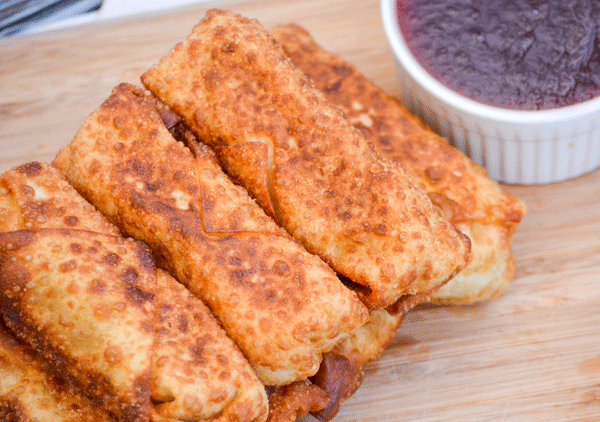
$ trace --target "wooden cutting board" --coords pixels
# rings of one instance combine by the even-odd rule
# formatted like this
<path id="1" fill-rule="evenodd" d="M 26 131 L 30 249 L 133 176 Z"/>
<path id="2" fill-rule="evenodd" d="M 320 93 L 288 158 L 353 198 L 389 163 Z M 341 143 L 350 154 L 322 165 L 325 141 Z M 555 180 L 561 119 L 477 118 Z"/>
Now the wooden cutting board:
<path id="1" fill-rule="evenodd" d="M 494 302 L 464 307 L 442 307 L 422 306 L 410 312 L 392 344 L 381 358 L 368 366 L 363 386 L 343 407 L 335 421 L 600 421 L 600 170 L 571 181 L 543 186 L 505 187 L 524 200 L 530 209 L 515 235 L 516 278 L 505 294 Z M 31 160 L 50 161 L 60 147 L 67 144 L 86 116 L 96 108 L 119 82 L 139 83 L 139 76 L 179 41 L 184 39 L 207 9 L 204 5 L 163 14 L 125 19 L 39 35 L 18 37 L 0 41 L 0 172 Z M 324 47 L 346 58 L 391 95 L 397 94 L 394 68 L 380 19 L 379 4 L 376 0 L 268 0 L 216 4 L 259 20 L 265 26 L 294 21 L 307 28 Z"/>

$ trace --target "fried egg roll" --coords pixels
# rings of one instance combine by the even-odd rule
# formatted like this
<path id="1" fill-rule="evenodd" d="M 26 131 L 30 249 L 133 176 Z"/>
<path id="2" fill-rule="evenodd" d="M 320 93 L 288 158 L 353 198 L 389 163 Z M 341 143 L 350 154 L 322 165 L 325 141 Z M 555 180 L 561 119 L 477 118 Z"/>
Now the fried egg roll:
<path id="1" fill-rule="evenodd" d="M 68 229 L 28 229 L 0 233 L 0 308 L 6 324 L 20 338 L 28 343 L 55 367 L 56 371 L 80 387 L 88 396 L 124 421 L 147 422 L 150 409 L 150 381 L 154 335 L 154 321 L 156 281 L 154 267 L 148 250 L 139 242 L 89 231 Z"/>
<path id="2" fill-rule="evenodd" d="M 294 24 L 276 26 L 270 31 L 295 66 L 305 73 L 333 104 L 342 110 L 353 125 L 364 133 L 383 157 L 399 163 L 407 170 L 413 181 L 427 193 L 432 202 L 443 210 L 444 215 L 471 239 L 472 248 L 470 261 L 462 271 L 432 295 L 431 301 L 438 303 L 465 304 L 495 298 L 505 290 L 514 273 L 511 243 L 513 232 L 524 214 L 525 208 L 522 202 L 502 189 L 498 183 L 490 179 L 483 167 L 475 163 L 428 128 L 397 101 L 372 83 L 354 67 L 339 57 L 321 48 L 306 30 Z"/>
<path id="3" fill-rule="evenodd" d="M 0 420 L 6 422 L 116 422 L 107 412 L 93 404 L 83 396 L 74 391 L 72 386 L 64 381 L 47 369 L 48 364 L 28 345 L 20 340 L 8 329 L 0 317 Z"/>
<path id="4" fill-rule="evenodd" d="M 248 359 L 262 381 L 268 385 L 280 385 L 306 379 L 317 372 L 322 356 L 368 319 L 368 312 L 355 293 L 346 288 L 323 261 L 308 252 L 261 210 L 242 188 L 235 186 L 223 172 L 209 148 L 197 143 L 194 152 L 173 138 L 163 123 L 154 103 L 141 89 L 123 83 L 114 89 L 112 94 L 85 122 L 69 145 L 60 151 L 53 163 L 82 195 L 92 203 L 125 233 L 148 243 L 161 264 L 207 304 Z"/>
<path id="5" fill-rule="evenodd" d="M 319 255 L 337 271 L 363 287 L 358 292 L 362 300 L 373 309 L 391 305 L 402 297 L 431 291 L 441 286 L 467 262 L 470 248 L 468 238 L 437 214 L 425 194 L 413 184 L 402 168 L 375 153 L 361 132 L 350 125 L 341 112 L 327 101 L 302 73 L 292 66 L 272 37 L 256 22 L 225 11 L 210 10 L 188 37 L 142 76 L 142 82 L 152 93 L 181 117 L 198 138 L 215 149 L 224 168 L 236 182 L 247 188 L 260 205 L 310 252 Z"/>
<path id="6" fill-rule="evenodd" d="M 149 415 L 153 422 L 172 421 L 264 421 L 267 416 L 267 397 L 262 385 L 237 347 L 229 338 L 206 306 L 194 295 L 160 268 L 156 274 L 156 316 L 150 328 L 153 334 L 153 349 L 149 400 L 152 404 Z M 109 235 L 123 242 L 120 232 L 74 190 L 56 169 L 40 163 L 29 163 L 9 171 L 0 176 L 0 231 L 14 231 L 26 228 L 31 230 L 53 228 L 72 229 L 76 232 L 87 231 Z M 109 287 L 105 274 L 93 281 L 93 293 L 101 299 Z M 122 260 L 123 248 L 113 255 L 106 255 L 105 260 L 115 266 Z M 122 312 L 124 304 L 118 303 L 113 307 Z M 132 336 L 128 341 L 136 342 Z M 75 297 L 79 292 L 72 292 Z"/>

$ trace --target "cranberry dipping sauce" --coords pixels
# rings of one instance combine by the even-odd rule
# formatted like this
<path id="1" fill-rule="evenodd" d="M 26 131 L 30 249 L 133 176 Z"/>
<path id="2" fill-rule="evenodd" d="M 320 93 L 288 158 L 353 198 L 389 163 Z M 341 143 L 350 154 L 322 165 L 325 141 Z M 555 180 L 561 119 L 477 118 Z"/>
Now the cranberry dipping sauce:
<path id="1" fill-rule="evenodd" d="M 396 9 L 398 23 L 409 50 L 425 70 L 447 87 L 471 99 L 497 107 L 524 110 L 537 110 L 561 107 L 585 101 L 600 95 L 600 0 L 397 0 Z"/>
<path id="2" fill-rule="evenodd" d="M 397 70 L 398 99 L 427 125 L 476 162 L 482 164 L 492 178 L 506 183 L 523 184 L 553 183 L 576 177 L 600 167 L 600 0 L 512 0 L 380 0 L 382 22 Z"/>

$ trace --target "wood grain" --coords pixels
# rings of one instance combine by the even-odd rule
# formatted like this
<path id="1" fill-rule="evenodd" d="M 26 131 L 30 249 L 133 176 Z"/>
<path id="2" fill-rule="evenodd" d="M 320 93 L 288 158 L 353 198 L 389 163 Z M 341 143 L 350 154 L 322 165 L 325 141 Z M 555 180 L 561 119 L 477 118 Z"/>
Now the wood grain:
<path id="1" fill-rule="evenodd" d="M 367 421 L 600 421 L 600 170 L 577 179 L 553 185 L 525 187 L 508 185 L 507 189 L 527 202 L 529 211 L 514 237 L 517 276 L 505 294 L 494 302 L 466 307 L 419 307 L 411 312 L 384 356 L 369 366 L 363 386 L 342 408 L 336 422 Z M 0 172 L 31 160 L 50 161 L 61 146 L 66 145 L 86 116 L 96 108 L 119 82 L 139 83 L 139 75 L 189 33 L 208 6 L 187 8 L 164 14 L 125 19 L 39 35 L 14 37 L 0 42 Z M 266 26 L 295 21 L 308 29 L 323 46 L 348 60 L 389 93 L 398 94 L 393 65 L 381 23 L 377 0 L 315 0 L 299 1 L 269 0 L 216 4 L 257 19 Z"/>

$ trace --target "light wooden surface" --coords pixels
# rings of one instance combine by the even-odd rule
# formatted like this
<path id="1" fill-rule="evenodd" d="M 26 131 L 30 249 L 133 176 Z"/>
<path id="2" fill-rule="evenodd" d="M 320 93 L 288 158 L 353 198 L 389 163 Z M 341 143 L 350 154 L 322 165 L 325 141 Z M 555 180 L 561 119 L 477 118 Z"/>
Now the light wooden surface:
<path id="1" fill-rule="evenodd" d="M 335 421 L 600 421 L 600 170 L 561 184 L 532 187 L 506 187 L 527 202 L 529 212 L 516 233 L 514 247 L 517 271 L 515 280 L 503 296 L 492 303 L 463 307 L 420 307 L 410 313 L 384 356 L 369 366 L 361 389 L 343 407 Z M 26 36 L 0 41 L 0 172 L 31 160 L 50 161 L 61 146 L 67 144 L 85 117 L 108 96 L 112 87 L 122 81 L 138 83 L 140 74 L 186 36 L 205 11 L 205 6 L 158 15 L 134 18 L 36 36 Z M 218 4 L 258 20 L 266 26 L 294 21 L 306 27 L 322 45 L 350 61 L 390 94 L 397 94 L 394 69 L 381 24 L 377 0 L 318 0 L 298 1 L 272 0 Z"/>

